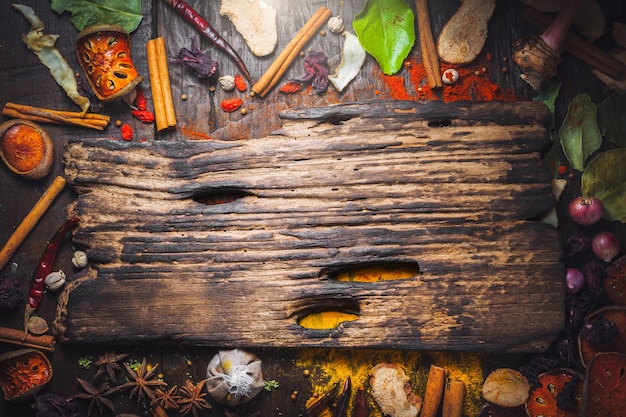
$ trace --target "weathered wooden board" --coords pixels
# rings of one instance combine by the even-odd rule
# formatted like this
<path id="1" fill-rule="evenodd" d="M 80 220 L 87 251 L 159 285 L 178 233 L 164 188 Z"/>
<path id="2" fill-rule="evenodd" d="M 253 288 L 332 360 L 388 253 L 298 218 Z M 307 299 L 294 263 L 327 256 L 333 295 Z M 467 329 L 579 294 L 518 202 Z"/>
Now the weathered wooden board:
<path id="1" fill-rule="evenodd" d="M 327 346 L 503 351 L 537 351 L 545 349 L 561 329 L 564 311 L 560 241 L 556 230 L 536 219 L 554 203 L 548 174 L 541 165 L 539 153 L 548 140 L 544 126 L 549 114 L 543 104 L 531 102 L 499 103 L 377 102 L 286 111 L 283 128 L 268 137 L 243 141 L 162 142 L 128 143 L 103 139 L 69 143 L 65 157 L 66 175 L 78 193 L 69 213 L 82 219 L 73 241 L 88 251 L 93 269 L 75 277 L 60 296 L 53 331 L 64 342 L 116 342 L 171 341 L 214 346 Z M 332 273 L 370 264 L 396 262 L 419 266 L 419 273 L 409 279 L 369 283 L 337 281 Z M 297 325 L 302 315 L 323 311 L 353 312 L 360 317 L 331 330 L 309 330 Z M 225 195 L 240 197 L 220 204 L 204 204 Z"/>

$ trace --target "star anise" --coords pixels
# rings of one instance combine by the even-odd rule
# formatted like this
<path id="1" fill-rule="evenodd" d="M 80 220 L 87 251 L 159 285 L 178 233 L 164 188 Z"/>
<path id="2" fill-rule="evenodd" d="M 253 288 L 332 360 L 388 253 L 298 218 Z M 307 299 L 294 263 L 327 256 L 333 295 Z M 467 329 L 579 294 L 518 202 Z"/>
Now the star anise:
<path id="1" fill-rule="evenodd" d="M 101 356 L 96 360 L 94 364 L 98 367 L 97 371 L 93 378 L 94 381 L 96 381 L 100 378 L 106 374 L 108 377 L 112 384 L 117 384 L 116 373 L 122 369 L 119 363 L 121 361 L 130 355 L 126 353 L 117 355 L 115 351 L 111 351 L 113 352 L 108 352 Z"/>
<path id="2" fill-rule="evenodd" d="M 108 383 L 104 383 L 98 388 L 95 387 L 87 381 L 80 378 L 76 378 L 85 392 L 77 394 L 75 398 L 91 400 L 88 409 L 87 416 L 90 416 L 97 406 L 100 415 L 102 415 L 105 407 L 115 413 L 115 410 L 113 402 L 105 397 L 117 391 L 115 388 L 110 388 Z"/>
<path id="3" fill-rule="evenodd" d="M 164 409 L 172 409 L 180 407 L 177 402 L 180 398 L 176 393 L 178 388 L 176 384 L 174 386 L 168 389 L 164 389 L 156 388 L 155 391 L 156 398 L 151 401 L 150 407 L 160 407 Z"/>
<path id="4" fill-rule="evenodd" d="M 207 394 L 201 392 L 205 384 L 206 380 L 201 381 L 195 385 L 189 380 L 186 380 L 185 385 L 180 388 L 179 393 L 182 396 L 176 401 L 180 407 L 179 414 L 186 415 L 191 411 L 194 417 L 198 417 L 200 411 L 212 409 L 212 407 L 204 398 Z"/>
<path id="5" fill-rule="evenodd" d="M 136 371 L 127 364 L 123 363 L 128 373 L 132 380 L 118 387 L 120 389 L 131 388 L 130 399 L 137 395 L 137 401 L 140 402 L 147 396 L 151 402 L 156 398 L 154 388 L 167 385 L 168 384 L 155 378 L 155 374 L 159 364 L 155 364 L 149 371 L 148 368 L 146 358 L 143 358 L 142 362 L 137 371 Z"/>

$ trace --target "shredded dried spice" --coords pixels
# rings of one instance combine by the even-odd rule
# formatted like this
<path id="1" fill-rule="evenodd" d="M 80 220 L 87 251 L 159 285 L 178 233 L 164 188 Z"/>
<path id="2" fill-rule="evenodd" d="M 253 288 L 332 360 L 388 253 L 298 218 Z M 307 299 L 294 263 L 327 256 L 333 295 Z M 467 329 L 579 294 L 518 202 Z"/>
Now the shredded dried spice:
<path id="1" fill-rule="evenodd" d="M 192 36 L 191 41 L 191 49 L 181 48 L 176 57 L 172 58 L 171 63 L 179 65 L 183 65 L 195 71 L 197 78 L 210 78 L 218 71 L 218 62 L 212 59 L 209 54 L 199 49 L 196 38 Z"/>
<path id="2" fill-rule="evenodd" d="M 292 81 L 306 84 L 311 83 L 313 89 L 316 94 L 322 94 L 326 92 L 328 88 L 329 82 L 328 78 L 330 71 L 326 55 L 322 52 L 311 51 L 306 56 L 303 64 L 304 72 L 300 78 Z"/>

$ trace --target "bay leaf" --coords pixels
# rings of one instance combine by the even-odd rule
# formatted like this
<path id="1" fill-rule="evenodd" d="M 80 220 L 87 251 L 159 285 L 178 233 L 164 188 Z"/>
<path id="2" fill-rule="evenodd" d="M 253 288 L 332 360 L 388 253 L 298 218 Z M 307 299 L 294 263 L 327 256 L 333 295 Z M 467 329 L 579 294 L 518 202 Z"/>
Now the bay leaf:
<path id="1" fill-rule="evenodd" d="M 598 126 L 596 117 L 597 109 L 595 105 L 588 94 L 584 93 L 578 95 L 570 102 L 567 114 L 559 131 L 559 135 L 564 153 L 569 161 L 572 168 L 582 172 L 585 166 L 585 163 L 590 156 L 601 147 L 602 141 L 602 135 Z"/>
<path id="2" fill-rule="evenodd" d="M 404 0 L 367 0 L 363 8 L 353 19 L 353 28 L 364 50 L 374 57 L 385 75 L 393 75 L 401 69 L 403 62 L 413 47 L 416 37 L 415 33 L 414 14 L 408 3 Z"/>

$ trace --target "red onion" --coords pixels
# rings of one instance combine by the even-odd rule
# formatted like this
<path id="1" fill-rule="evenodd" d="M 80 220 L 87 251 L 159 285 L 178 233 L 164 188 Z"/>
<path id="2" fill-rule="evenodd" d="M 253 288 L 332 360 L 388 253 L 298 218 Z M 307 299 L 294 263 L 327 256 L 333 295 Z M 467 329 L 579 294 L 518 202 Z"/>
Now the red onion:
<path id="1" fill-rule="evenodd" d="M 616 256 L 618 255 L 621 249 L 619 239 L 616 235 L 610 232 L 606 231 L 602 231 L 597 234 L 593 239 L 592 244 L 592 250 L 594 254 L 605 262 L 608 263 Z"/>
<path id="2" fill-rule="evenodd" d="M 591 196 L 579 196 L 571 201 L 568 207 L 568 212 L 573 221 L 581 225 L 590 225 L 596 223 L 602 218 L 603 212 L 603 206 L 600 200 Z"/>
<path id="3" fill-rule="evenodd" d="M 579 269 L 575 268 L 567 268 L 566 271 L 566 279 L 565 277 L 566 288 L 565 290 L 567 294 L 576 294 L 580 292 L 584 288 L 586 280 L 583 274 Z"/>

